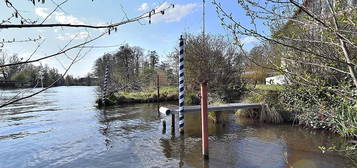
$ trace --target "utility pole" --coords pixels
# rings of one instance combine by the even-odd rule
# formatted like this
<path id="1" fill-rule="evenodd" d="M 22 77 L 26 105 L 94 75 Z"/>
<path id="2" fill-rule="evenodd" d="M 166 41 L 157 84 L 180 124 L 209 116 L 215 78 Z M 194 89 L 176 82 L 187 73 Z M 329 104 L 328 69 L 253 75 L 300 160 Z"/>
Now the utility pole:
<path id="1" fill-rule="evenodd" d="M 205 14 L 206 16 L 205 9 L 205 0 L 203 0 L 202 3 L 202 38 L 201 55 L 201 62 L 206 62 L 206 46 L 205 29 Z M 203 65 L 200 65 L 200 72 L 201 70 L 199 77 L 199 82 L 208 80 L 207 68 L 204 68 Z"/>
<path id="2" fill-rule="evenodd" d="M 205 0 L 203 0 L 202 7 L 203 8 L 202 13 L 202 29 L 203 41 L 205 38 Z"/>
<path id="3" fill-rule="evenodd" d="M 201 109 L 201 119 L 202 139 L 202 154 L 204 158 L 205 159 L 209 159 L 208 148 L 208 99 L 207 94 L 208 90 L 207 85 L 208 77 L 207 72 L 207 68 L 202 68 L 200 73 L 201 73 L 200 81 Z M 202 7 L 203 7 L 202 16 L 202 41 L 203 43 L 201 60 L 202 58 L 204 62 L 205 54 L 205 7 L 205 0 L 203 0 Z M 202 65 L 200 66 L 204 66 L 206 65 Z"/>

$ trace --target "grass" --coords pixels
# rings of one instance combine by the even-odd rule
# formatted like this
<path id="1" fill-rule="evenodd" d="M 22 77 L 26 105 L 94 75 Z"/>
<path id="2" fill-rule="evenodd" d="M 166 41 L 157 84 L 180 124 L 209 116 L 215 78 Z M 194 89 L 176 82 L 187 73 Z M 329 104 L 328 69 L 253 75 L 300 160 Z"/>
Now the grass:
<path id="1" fill-rule="evenodd" d="M 279 93 L 283 88 L 283 86 L 279 85 L 256 85 L 255 87 L 252 85 L 250 85 L 246 88 L 251 91 L 244 94 L 242 99 L 241 102 L 246 103 L 259 103 L 263 104 L 262 108 L 260 110 L 252 109 L 241 109 L 236 111 L 236 115 L 241 116 L 239 117 L 244 117 L 256 119 L 262 122 L 273 123 L 281 123 L 290 119 L 290 115 L 285 112 L 280 106 L 279 99 Z"/>
<path id="2" fill-rule="evenodd" d="M 280 91 L 284 89 L 284 86 L 282 85 L 270 85 L 260 84 L 256 84 L 258 85 L 253 86 L 255 85 L 247 85 L 246 89 L 247 88 L 249 90 L 258 90 L 273 91 Z"/>
<path id="3" fill-rule="evenodd" d="M 156 88 L 154 89 L 145 89 L 147 90 L 133 92 L 123 91 L 116 92 L 114 95 L 117 97 L 124 97 L 128 99 L 144 100 L 147 99 L 156 99 L 157 97 L 157 90 Z M 176 96 L 178 95 L 178 91 L 177 87 L 173 86 L 162 86 L 164 87 L 160 87 L 160 98 L 164 98 Z"/>
<path id="4" fill-rule="evenodd" d="M 160 87 L 160 94 L 159 98 L 157 98 L 157 90 L 156 88 L 141 90 L 143 91 L 122 91 L 116 92 L 110 95 L 107 102 L 105 103 L 108 105 L 113 105 L 129 103 L 148 103 L 157 102 L 158 99 L 161 103 L 162 102 L 167 101 L 177 101 L 178 99 L 178 87 L 176 86 L 164 86 Z M 187 93 L 185 97 L 185 101 L 186 105 L 199 104 L 199 99 L 196 94 L 191 93 Z M 102 102 L 100 98 L 97 101 L 98 105 L 101 106 Z"/>
<path id="5" fill-rule="evenodd" d="M 196 105 L 200 104 L 200 99 L 196 94 L 192 93 L 187 93 L 185 96 L 185 104 L 188 105 Z"/>

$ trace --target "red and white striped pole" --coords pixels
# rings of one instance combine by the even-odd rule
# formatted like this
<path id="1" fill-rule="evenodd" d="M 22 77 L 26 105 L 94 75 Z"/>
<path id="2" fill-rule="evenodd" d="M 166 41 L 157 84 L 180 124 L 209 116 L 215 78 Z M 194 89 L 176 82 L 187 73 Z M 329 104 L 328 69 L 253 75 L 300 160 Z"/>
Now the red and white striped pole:
<path id="1" fill-rule="evenodd" d="M 204 158 L 207 159 L 208 159 L 208 152 L 209 154 L 208 145 L 208 104 L 207 99 L 208 101 L 207 94 L 207 84 L 208 83 L 204 82 L 202 83 L 201 84 L 201 119 L 202 137 L 202 153 Z"/>

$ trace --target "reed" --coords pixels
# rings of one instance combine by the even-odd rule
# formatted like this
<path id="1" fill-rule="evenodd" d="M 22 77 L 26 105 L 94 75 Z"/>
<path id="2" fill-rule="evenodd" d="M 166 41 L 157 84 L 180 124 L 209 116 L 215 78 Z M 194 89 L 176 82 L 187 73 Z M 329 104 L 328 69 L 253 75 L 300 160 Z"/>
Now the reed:
<path id="1" fill-rule="evenodd" d="M 283 116 L 282 115 L 283 111 L 281 111 L 277 109 L 279 104 L 278 95 L 279 94 L 275 91 L 267 90 L 262 90 L 258 91 L 250 92 L 243 97 L 242 102 L 247 103 L 260 103 L 262 104 L 262 108 L 258 110 L 259 109 L 240 109 L 236 111 L 236 115 L 240 117 L 252 118 L 258 120 L 262 122 L 271 123 L 281 123 L 285 121 Z"/>

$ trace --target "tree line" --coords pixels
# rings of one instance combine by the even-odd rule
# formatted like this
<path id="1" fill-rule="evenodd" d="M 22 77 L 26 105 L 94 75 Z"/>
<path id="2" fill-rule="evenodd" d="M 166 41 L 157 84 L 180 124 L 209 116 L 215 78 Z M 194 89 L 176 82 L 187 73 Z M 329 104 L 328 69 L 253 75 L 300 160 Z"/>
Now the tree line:
<path id="1" fill-rule="evenodd" d="M 231 99 L 238 96 L 242 89 L 243 83 L 241 76 L 244 69 L 243 57 L 238 48 L 232 42 L 232 40 L 220 35 L 196 35 L 188 33 L 184 34 L 185 42 L 185 71 L 186 89 L 188 93 L 198 93 L 200 80 L 207 77 L 211 91 L 221 98 L 226 99 Z M 174 48 L 172 52 L 164 56 L 166 59 L 161 60 L 156 51 L 148 51 L 145 53 L 143 48 L 136 46 L 131 46 L 125 43 L 115 52 L 105 54 L 96 60 L 94 68 L 94 74 L 98 77 L 100 81 L 103 81 L 106 66 L 109 66 L 109 81 L 110 89 L 114 92 L 120 90 L 132 91 L 143 90 L 157 86 L 157 79 L 161 86 L 169 85 L 178 86 L 178 60 L 179 52 L 178 48 Z"/>
<path id="2" fill-rule="evenodd" d="M 89 73 L 86 77 L 80 78 L 76 78 L 71 75 L 67 75 L 63 78 L 56 68 L 52 68 L 47 65 L 38 65 L 38 66 L 31 64 L 23 64 L 21 65 L 16 65 L 8 67 L 4 67 L 0 69 L 0 80 L 10 81 L 14 81 L 19 83 L 23 83 L 25 87 L 45 87 L 49 86 L 53 83 L 55 84 L 51 86 L 65 86 L 84 85 L 89 86 L 93 85 L 97 85 L 97 80 L 93 75 Z M 23 60 L 16 54 L 10 56 L 4 51 L 0 51 L 0 65 L 9 64 L 15 64 Z M 61 80 L 56 80 L 59 79 Z"/>
<path id="3" fill-rule="evenodd" d="M 158 78 L 161 85 L 171 85 L 175 84 L 177 75 L 176 71 L 170 64 L 163 61 L 160 62 L 159 56 L 156 51 L 148 51 L 144 55 L 144 49 L 140 47 L 136 46 L 132 46 L 125 44 L 120 46 L 118 50 L 112 53 L 107 53 L 102 56 L 95 61 L 94 70 L 94 75 L 98 77 L 99 81 L 104 81 L 104 77 L 106 66 L 109 70 L 109 82 L 111 90 L 121 90 L 134 91 L 141 90 L 152 87 L 155 87 Z M 99 85 L 103 87 L 103 82 Z"/>

